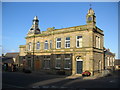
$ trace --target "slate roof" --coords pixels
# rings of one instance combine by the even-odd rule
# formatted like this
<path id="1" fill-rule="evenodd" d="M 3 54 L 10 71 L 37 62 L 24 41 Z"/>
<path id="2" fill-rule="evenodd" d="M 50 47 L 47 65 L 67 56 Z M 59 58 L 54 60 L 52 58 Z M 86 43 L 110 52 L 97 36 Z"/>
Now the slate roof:
<path id="1" fill-rule="evenodd" d="M 20 55 L 19 54 L 18 52 L 16 53 L 6 53 L 5 57 L 10 57 L 15 58 Z"/>
<path id="2" fill-rule="evenodd" d="M 14 63 L 13 58 L 9 57 L 2 57 L 2 62 L 5 63 Z"/>
<path id="3" fill-rule="evenodd" d="M 105 48 L 104 46 L 104 51 L 105 55 L 110 55 L 115 56 L 115 53 L 110 52 L 110 50 Z"/>

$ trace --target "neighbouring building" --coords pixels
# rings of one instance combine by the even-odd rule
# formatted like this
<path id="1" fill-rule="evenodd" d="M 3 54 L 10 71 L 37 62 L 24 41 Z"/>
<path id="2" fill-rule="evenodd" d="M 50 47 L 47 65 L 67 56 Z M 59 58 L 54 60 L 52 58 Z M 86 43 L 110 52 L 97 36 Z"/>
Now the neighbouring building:
<path id="1" fill-rule="evenodd" d="M 114 70 L 114 65 L 115 57 L 115 53 L 110 52 L 110 49 L 106 49 L 105 47 L 104 52 L 105 57 L 104 55 L 105 61 L 105 69 L 109 69 Z"/>
<path id="2" fill-rule="evenodd" d="M 12 58 L 14 63 L 14 64 L 19 65 L 19 53 L 17 52 L 13 53 L 6 53 L 5 56 L 7 58 Z"/>
<path id="3" fill-rule="evenodd" d="M 90 8 L 86 16 L 86 25 L 83 25 L 70 27 L 59 29 L 55 29 L 55 27 L 49 28 L 46 31 L 42 31 L 41 33 L 39 26 L 39 21 L 36 15 L 35 17 L 34 17 L 32 26 L 29 30 L 26 37 L 26 43 L 25 45 L 21 45 L 19 46 L 20 50 L 20 59 L 21 63 L 20 65 L 24 67 L 28 67 L 36 71 L 43 71 L 47 72 L 56 73 L 60 71 L 64 71 L 66 75 L 80 74 L 85 71 L 87 70 L 91 72 L 92 76 L 93 75 L 104 70 L 105 65 L 104 54 L 104 35 L 103 30 L 102 30 L 96 26 L 96 17 L 93 9 L 91 8 Z"/>
<path id="4" fill-rule="evenodd" d="M 115 70 L 120 70 L 120 59 L 115 59 L 114 66 L 115 64 Z"/>
<path id="5" fill-rule="evenodd" d="M 14 63 L 13 58 L 11 57 L 1 57 L 2 61 L 2 70 L 5 71 L 11 71 L 11 68 Z"/>

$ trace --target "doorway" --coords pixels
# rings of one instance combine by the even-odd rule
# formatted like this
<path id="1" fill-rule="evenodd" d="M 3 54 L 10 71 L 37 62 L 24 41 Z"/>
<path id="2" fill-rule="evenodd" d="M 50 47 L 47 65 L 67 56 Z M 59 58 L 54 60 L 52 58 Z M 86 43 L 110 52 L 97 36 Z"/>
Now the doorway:
<path id="1" fill-rule="evenodd" d="M 77 68 L 76 73 L 78 74 L 82 74 L 83 70 L 83 60 L 79 57 L 77 57 L 76 60 L 76 70 Z"/>

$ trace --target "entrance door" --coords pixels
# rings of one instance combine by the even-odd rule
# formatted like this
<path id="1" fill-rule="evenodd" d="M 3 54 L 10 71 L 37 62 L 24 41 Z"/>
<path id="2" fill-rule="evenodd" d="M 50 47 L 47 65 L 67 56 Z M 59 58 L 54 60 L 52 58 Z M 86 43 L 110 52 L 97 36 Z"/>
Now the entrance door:
<path id="1" fill-rule="evenodd" d="M 39 71 L 40 69 L 40 61 L 39 60 L 35 60 L 35 64 L 34 62 L 35 67 L 34 65 L 36 71 Z"/>
<path id="2" fill-rule="evenodd" d="M 77 74 L 82 74 L 83 62 L 84 61 L 77 61 Z"/>

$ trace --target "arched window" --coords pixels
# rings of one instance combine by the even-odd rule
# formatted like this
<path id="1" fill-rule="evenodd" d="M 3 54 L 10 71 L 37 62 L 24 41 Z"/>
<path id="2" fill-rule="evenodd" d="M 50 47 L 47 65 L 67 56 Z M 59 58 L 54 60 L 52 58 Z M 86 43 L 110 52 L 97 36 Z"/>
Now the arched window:
<path id="1" fill-rule="evenodd" d="M 31 48 L 32 43 L 30 41 L 28 44 L 28 50 L 30 51 L 32 47 Z"/>
<path id="2" fill-rule="evenodd" d="M 36 49 L 39 50 L 40 48 L 40 44 L 39 40 L 36 44 Z"/>
<path id="3" fill-rule="evenodd" d="M 48 41 L 46 40 L 44 44 L 44 49 L 47 50 L 48 48 Z"/>

